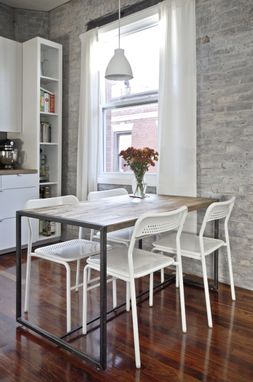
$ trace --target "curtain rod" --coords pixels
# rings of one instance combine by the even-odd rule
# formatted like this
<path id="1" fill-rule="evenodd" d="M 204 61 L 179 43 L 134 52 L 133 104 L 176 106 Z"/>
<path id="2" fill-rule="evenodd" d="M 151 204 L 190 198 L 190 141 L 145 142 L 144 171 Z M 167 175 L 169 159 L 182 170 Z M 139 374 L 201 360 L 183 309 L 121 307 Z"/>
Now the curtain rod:
<path id="1" fill-rule="evenodd" d="M 121 18 L 132 14 L 147 8 L 155 5 L 161 2 L 163 0 L 144 0 L 130 6 L 124 7 L 121 10 Z M 87 31 L 95 28 L 103 26 L 114 21 L 118 20 L 119 14 L 117 10 L 116 12 L 105 15 L 93 20 L 89 21 L 86 25 L 87 29 L 86 28 Z"/>

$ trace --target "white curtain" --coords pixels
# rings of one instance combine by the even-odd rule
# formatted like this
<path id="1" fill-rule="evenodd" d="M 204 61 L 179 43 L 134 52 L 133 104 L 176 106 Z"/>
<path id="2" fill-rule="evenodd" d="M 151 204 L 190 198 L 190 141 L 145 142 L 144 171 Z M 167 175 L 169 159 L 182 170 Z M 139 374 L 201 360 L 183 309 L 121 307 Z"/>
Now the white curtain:
<path id="1" fill-rule="evenodd" d="M 96 190 L 97 184 L 98 152 L 99 120 L 99 75 L 97 54 L 98 48 L 98 32 L 96 29 L 86 32 L 80 36 L 81 42 L 81 76 L 80 95 L 79 118 L 78 143 L 77 160 L 77 195 L 80 200 L 86 200 L 89 192 Z"/>
<path id="2" fill-rule="evenodd" d="M 160 14 L 161 40 L 160 67 L 159 100 L 159 164 L 158 193 L 163 194 L 196 196 L 196 42 L 195 19 L 195 0 L 166 0 L 161 3 Z"/>

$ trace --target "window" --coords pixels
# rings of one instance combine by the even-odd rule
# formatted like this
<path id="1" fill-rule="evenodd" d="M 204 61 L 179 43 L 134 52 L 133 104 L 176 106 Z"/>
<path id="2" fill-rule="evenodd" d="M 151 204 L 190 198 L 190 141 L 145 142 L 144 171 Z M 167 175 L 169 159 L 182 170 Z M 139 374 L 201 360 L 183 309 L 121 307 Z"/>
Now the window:
<path id="1" fill-rule="evenodd" d="M 125 49 L 125 53 L 132 67 L 134 78 L 129 81 L 109 81 L 104 79 L 104 74 L 101 72 L 101 95 L 103 101 L 101 105 L 102 121 L 102 146 L 103 158 L 101 158 L 101 171 L 104 176 L 114 173 L 114 175 L 119 176 L 128 173 L 129 169 L 123 166 L 122 160 L 119 156 L 119 152 L 127 147 L 132 146 L 139 148 L 147 146 L 157 150 L 158 103 L 159 63 L 159 34 L 157 16 L 147 18 L 145 26 L 145 20 L 141 19 L 141 26 L 138 22 L 121 29 L 121 47 Z M 117 43 L 117 39 L 111 39 L 103 43 L 104 55 L 104 71 Z M 156 173 L 158 167 L 153 167 L 148 173 Z"/>

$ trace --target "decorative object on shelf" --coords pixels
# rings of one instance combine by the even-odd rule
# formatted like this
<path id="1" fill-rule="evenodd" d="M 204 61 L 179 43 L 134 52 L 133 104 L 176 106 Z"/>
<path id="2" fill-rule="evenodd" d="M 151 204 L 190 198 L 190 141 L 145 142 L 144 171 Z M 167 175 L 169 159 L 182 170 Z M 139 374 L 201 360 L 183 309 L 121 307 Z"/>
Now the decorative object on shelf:
<path id="1" fill-rule="evenodd" d="M 40 142 L 49 143 L 51 142 L 51 126 L 49 122 L 41 121 L 40 126 Z"/>
<path id="2" fill-rule="evenodd" d="M 129 80 L 133 78 L 133 75 L 131 67 L 127 59 L 124 54 L 124 49 L 120 49 L 120 19 L 121 15 L 120 8 L 120 0 L 119 1 L 119 8 L 118 29 L 118 48 L 114 50 L 114 54 L 110 61 L 109 61 L 105 74 L 105 78 L 111 80 Z"/>
<path id="3" fill-rule="evenodd" d="M 43 59 L 41 62 L 41 76 L 45 76 L 47 75 L 48 65 L 48 59 Z"/>
<path id="4" fill-rule="evenodd" d="M 148 147 L 141 148 L 137 149 L 133 147 L 129 147 L 125 150 L 122 150 L 119 154 L 126 162 L 123 166 L 129 166 L 132 171 L 134 172 L 135 180 L 134 186 L 133 193 L 135 197 L 144 198 L 146 190 L 146 185 L 144 182 L 144 174 L 148 171 L 150 166 L 155 166 L 155 161 L 158 161 L 158 152 Z"/>
<path id="5" fill-rule="evenodd" d="M 41 186 L 40 189 L 40 198 L 47 198 L 51 197 L 51 191 L 49 186 Z"/>
<path id="6" fill-rule="evenodd" d="M 40 153 L 40 183 L 44 182 L 48 182 L 49 180 L 49 167 L 47 161 L 47 157 L 45 153 L 44 154 L 41 148 Z"/>

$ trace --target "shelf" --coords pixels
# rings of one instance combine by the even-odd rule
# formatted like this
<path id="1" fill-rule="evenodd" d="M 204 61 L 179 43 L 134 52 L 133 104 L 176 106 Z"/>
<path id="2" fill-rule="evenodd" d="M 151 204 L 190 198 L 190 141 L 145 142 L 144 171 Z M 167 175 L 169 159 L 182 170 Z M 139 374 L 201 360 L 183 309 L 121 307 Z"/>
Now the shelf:
<path id="1" fill-rule="evenodd" d="M 56 234 L 48 236 L 47 236 L 40 234 L 39 235 L 38 239 L 39 241 L 43 241 L 44 239 L 45 243 L 50 243 L 51 240 L 53 242 L 61 236 L 59 235 L 61 234 L 57 233 Z"/>
<path id="2" fill-rule="evenodd" d="M 40 145 L 46 146 L 44 145 L 51 146 L 58 146 L 59 144 L 58 143 L 50 142 L 40 142 Z"/>
<path id="3" fill-rule="evenodd" d="M 40 115 L 56 116 L 58 116 L 58 113 L 56 113 L 44 112 L 40 111 Z"/>
<path id="4" fill-rule="evenodd" d="M 41 81 L 49 83 L 47 82 L 56 82 L 60 81 L 56 78 L 44 76 L 40 76 Z"/>
<path id="5" fill-rule="evenodd" d="M 39 185 L 42 186 L 56 185 L 59 183 L 57 182 L 40 182 Z"/>

